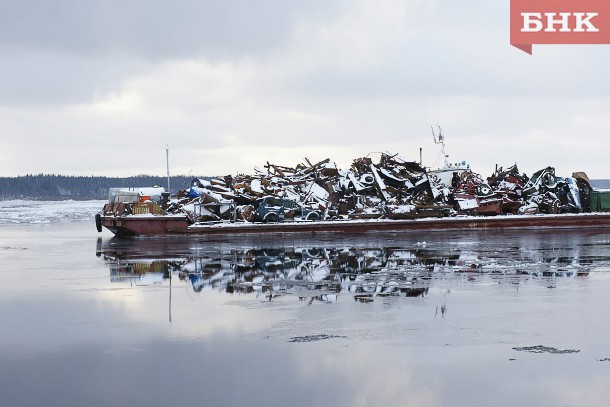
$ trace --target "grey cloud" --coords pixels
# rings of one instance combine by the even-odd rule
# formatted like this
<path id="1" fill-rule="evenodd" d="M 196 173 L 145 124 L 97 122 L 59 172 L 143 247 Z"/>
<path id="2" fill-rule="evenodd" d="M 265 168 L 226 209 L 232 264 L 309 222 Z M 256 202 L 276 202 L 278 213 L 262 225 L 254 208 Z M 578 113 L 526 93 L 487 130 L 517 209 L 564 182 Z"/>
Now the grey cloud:
<path id="1" fill-rule="evenodd" d="M 197 1 L 193 0 L 177 1 L 66 0 L 62 1 L 25 0 L 0 2 L 0 104 L 38 104 L 88 102 L 97 94 L 110 90 L 128 77 L 150 70 L 151 65 L 178 58 L 202 58 L 212 61 L 239 60 L 243 58 L 257 58 L 286 46 L 289 42 L 295 19 L 320 12 L 321 1 L 296 3 L 279 0 L 227 1 L 217 0 Z"/>
<path id="2" fill-rule="evenodd" d="M 347 99 L 358 98 L 396 98 L 462 96 L 479 96 L 495 98 L 543 97 L 562 98 L 568 95 L 570 99 L 605 97 L 610 91 L 610 82 L 604 80 L 608 54 L 600 51 L 600 46 L 573 45 L 535 46 L 534 56 L 527 55 L 508 44 L 507 33 L 497 29 L 488 33 L 488 38 L 477 40 L 469 35 L 455 36 L 450 31 L 434 26 L 419 31 L 399 49 L 393 63 L 378 68 L 355 72 L 345 72 L 325 67 L 315 71 L 308 71 L 294 77 L 283 87 L 300 96 L 313 94 L 320 97 L 341 96 Z"/>
<path id="3" fill-rule="evenodd" d="M 118 84 L 122 78 L 141 71 L 150 65 L 140 60 L 136 60 L 127 57 L 110 63 L 104 58 L 96 57 L 87 58 L 80 56 L 42 52 L 29 52 L 20 54 L 18 58 L 3 58 L 0 62 L 0 68 L 3 72 L 0 76 L 0 104 L 9 105 L 67 103 L 90 102 L 97 94 L 107 91 Z"/>
<path id="4" fill-rule="evenodd" d="M 0 3 L 0 35 L 2 48 L 18 47 L 52 49 L 60 52 L 80 54 L 102 53 L 133 54 L 152 60 L 201 54 L 213 58 L 231 58 L 235 56 L 259 54 L 286 45 L 296 17 L 319 5 L 311 2 L 289 2 L 281 0 L 256 0 L 245 2 L 216 0 L 198 1 L 194 0 L 174 1 L 69 0 L 61 1 L 26 0 Z"/>

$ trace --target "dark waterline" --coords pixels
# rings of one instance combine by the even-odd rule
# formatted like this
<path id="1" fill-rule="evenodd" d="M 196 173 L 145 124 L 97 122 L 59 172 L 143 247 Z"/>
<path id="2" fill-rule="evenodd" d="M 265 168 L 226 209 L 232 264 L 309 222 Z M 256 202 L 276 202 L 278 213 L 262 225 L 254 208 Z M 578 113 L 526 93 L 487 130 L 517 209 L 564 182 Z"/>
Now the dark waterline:
<path id="1" fill-rule="evenodd" d="M 605 405 L 610 392 L 606 384 L 610 377 L 608 317 L 610 278 L 610 233 L 565 231 L 379 234 L 303 239 L 288 237 L 211 240 L 189 238 L 117 239 L 106 233 L 99 238 L 90 222 L 43 225 L 0 225 L 0 405 L 15 406 L 49 405 L 228 405 L 266 406 L 271 405 L 319 406 L 488 405 Z"/>

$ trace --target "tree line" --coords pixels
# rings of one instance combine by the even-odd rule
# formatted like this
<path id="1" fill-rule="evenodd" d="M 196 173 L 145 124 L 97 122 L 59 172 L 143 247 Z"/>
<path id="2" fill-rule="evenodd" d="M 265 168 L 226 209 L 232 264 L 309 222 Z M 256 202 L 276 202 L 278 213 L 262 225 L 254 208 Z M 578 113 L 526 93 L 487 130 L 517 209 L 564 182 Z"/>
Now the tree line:
<path id="1" fill-rule="evenodd" d="M 595 180 L 591 180 L 591 186 L 595 189 L 610 189 L 610 179 L 599 179 Z"/>
<path id="2" fill-rule="evenodd" d="M 69 176 L 45 174 L 29 175 L 14 177 L 0 177 L 0 200 L 21 199 L 44 200 L 88 200 L 107 199 L 109 187 L 145 187 L 157 185 L 167 188 L 167 177 L 143 175 L 129 177 L 81 176 Z M 186 189 L 190 186 L 193 176 L 170 176 L 170 184 L 173 194 L 179 190 Z M 596 189 L 610 189 L 610 180 L 606 179 L 591 180 L 592 186 Z M 208 179 L 210 177 L 200 177 Z"/>
<path id="3" fill-rule="evenodd" d="M 149 187 L 155 185 L 164 186 L 167 190 L 167 177 L 143 175 L 128 177 L 80 176 L 69 176 L 46 174 L 29 175 L 14 177 L 0 177 L 0 200 L 21 199 L 44 200 L 88 200 L 107 199 L 109 188 L 114 187 Z M 170 176 L 170 185 L 173 193 L 179 190 L 188 188 L 193 178 L 192 176 Z"/>

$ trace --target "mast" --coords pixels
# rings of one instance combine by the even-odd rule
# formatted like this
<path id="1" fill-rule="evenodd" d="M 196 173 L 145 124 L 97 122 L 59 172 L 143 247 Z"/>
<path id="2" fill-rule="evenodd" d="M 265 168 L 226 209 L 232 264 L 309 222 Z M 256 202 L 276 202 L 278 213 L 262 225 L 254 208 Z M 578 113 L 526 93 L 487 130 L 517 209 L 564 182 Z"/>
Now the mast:
<path id="1" fill-rule="evenodd" d="M 170 181 L 169 162 L 169 147 L 167 144 L 166 151 L 166 159 L 167 177 L 167 193 L 168 191 L 171 195 Z"/>

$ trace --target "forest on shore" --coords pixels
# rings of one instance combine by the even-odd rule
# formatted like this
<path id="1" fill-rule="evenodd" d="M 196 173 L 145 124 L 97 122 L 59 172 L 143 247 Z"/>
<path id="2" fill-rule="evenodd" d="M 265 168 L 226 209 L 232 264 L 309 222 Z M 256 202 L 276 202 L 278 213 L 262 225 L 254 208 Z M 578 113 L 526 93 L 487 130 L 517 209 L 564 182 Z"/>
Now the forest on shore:
<path id="1" fill-rule="evenodd" d="M 109 188 L 114 187 L 147 187 L 158 185 L 167 188 L 167 177 L 143 175 L 128 177 L 70 176 L 43 174 L 12 177 L 0 177 L 0 200 L 24 199 L 39 200 L 100 200 L 107 199 Z M 175 193 L 179 190 L 188 189 L 194 176 L 170 176 L 171 193 Z M 610 189 L 610 180 L 606 179 L 590 180 L 594 189 Z M 198 177 L 208 179 L 210 177 Z"/>
<path id="2" fill-rule="evenodd" d="M 81 176 L 68 176 L 45 174 L 11 177 L 0 177 L 0 200 L 24 199 L 41 200 L 102 200 L 108 198 L 109 187 L 149 187 L 155 185 L 164 186 L 167 190 L 167 177 L 142 175 L 127 177 Z M 179 190 L 188 189 L 194 176 L 170 176 L 170 185 L 173 193 Z"/>

